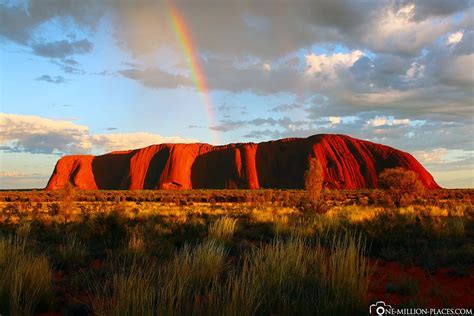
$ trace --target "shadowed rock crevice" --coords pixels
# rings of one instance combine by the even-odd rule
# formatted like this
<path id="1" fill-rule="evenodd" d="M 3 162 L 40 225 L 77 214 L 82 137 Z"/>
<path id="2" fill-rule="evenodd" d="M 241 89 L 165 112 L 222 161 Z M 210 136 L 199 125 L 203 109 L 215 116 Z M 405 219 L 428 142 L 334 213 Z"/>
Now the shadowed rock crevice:
<path id="1" fill-rule="evenodd" d="M 165 148 L 158 151 L 153 157 L 150 161 L 146 174 L 143 185 L 143 189 L 155 189 L 159 188 L 159 180 L 162 174 L 169 156 L 170 152 L 169 148 Z"/>
<path id="2" fill-rule="evenodd" d="M 290 139 L 279 141 L 262 143 L 258 145 L 256 155 L 256 161 L 258 180 L 261 188 L 295 189 L 304 187 L 304 173 L 307 167 L 309 157 L 311 153 L 311 149 L 308 145 L 309 143 L 301 139 Z"/>
<path id="3" fill-rule="evenodd" d="M 134 151 L 127 152 L 123 152 L 113 153 L 95 157 L 92 162 L 92 171 L 96 185 L 100 189 L 128 189 L 130 185 L 130 160 L 134 153 Z"/>
<path id="4" fill-rule="evenodd" d="M 224 188 L 232 189 L 243 188 L 247 188 L 240 180 L 237 174 L 237 167 L 235 155 L 235 151 L 227 148 L 221 148 L 202 154 L 196 157 L 191 169 L 191 181 L 193 188 L 213 189 Z"/>

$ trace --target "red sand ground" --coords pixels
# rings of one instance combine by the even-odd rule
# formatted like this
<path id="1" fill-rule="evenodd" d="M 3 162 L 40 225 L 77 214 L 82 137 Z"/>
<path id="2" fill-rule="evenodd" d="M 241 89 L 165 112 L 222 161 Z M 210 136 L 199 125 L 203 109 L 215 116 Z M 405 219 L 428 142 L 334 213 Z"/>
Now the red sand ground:
<path id="1" fill-rule="evenodd" d="M 420 267 L 412 266 L 403 266 L 396 262 L 392 262 L 376 261 L 372 260 L 370 264 L 376 268 L 371 281 L 371 286 L 369 290 L 367 307 L 372 303 L 379 301 L 383 301 L 387 304 L 393 307 L 403 306 L 411 301 L 415 301 L 415 307 L 440 308 L 474 308 L 474 267 L 471 268 L 465 276 L 455 276 L 447 269 L 439 269 L 434 274 L 429 274 Z M 401 295 L 387 292 L 387 284 L 399 282 L 405 278 L 409 278 L 417 281 L 419 290 L 415 295 Z M 68 300 L 86 302 L 92 299 L 85 293 L 72 292 L 67 289 L 60 289 L 61 294 L 59 301 L 59 305 L 65 304 Z M 91 269 L 98 270 L 103 266 L 104 262 L 99 260 L 94 260 L 91 265 Z M 60 282 L 64 279 L 68 277 L 61 272 L 57 272 L 54 277 L 56 282 Z M 39 314 L 43 316 L 54 316 L 63 315 L 59 311 Z"/>
<path id="2" fill-rule="evenodd" d="M 369 302 L 383 301 L 393 307 L 402 305 L 414 300 L 417 302 L 418 307 L 441 308 L 453 307 L 464 308 L 474 308 L 474 267 L 471 267 L 464 276 L 455 276 L 449 269 L 439 269 L 432 274 L 429 274 L 420 267 L 414 266 L 403 266 L 396 262 L 386 262 L 380 261 L 376 263 L 375 275 L 372 278 L 372 284 L 368 296 Z M 407 278 L 414 280 L 418 283 L 418 292 L 413 296 L 387 293 L 387 285 L 398 283 Z"/>

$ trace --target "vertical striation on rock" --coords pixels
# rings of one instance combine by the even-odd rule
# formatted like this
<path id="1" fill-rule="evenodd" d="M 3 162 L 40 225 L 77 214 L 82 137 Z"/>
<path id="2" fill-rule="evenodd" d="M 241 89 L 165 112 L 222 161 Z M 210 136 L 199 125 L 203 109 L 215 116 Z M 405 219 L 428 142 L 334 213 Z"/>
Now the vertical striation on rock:
<path id="1" fill-rule="evenodd" d="M 435 189 L 439 187 L 429 172 L 410 154 L 387 146 L 353 138 L 345 135 L 312 135 L 307 138 L 292 138 L 260 143 L 242 143 L 214 146 L 207 144 L 161 144 L 135 150 L 115 152 L 99 156 L 84 155 L 66 156 L 58 161 L 46 189 L 62 189 L 68 182 L 80 189 L 129 189 L 133 190 L 150 189 L 239 188 L 244 189 L 274 188 L 289 189 L 304 187 L 304 175 L 309 157 L 317 157 L 323 168 L 324 187 L 344 189 L 373 188 L 378 186 L 377 179 L 379 173 L 386 168 L 402 167 L 416 172 L 426 188 Z"/>

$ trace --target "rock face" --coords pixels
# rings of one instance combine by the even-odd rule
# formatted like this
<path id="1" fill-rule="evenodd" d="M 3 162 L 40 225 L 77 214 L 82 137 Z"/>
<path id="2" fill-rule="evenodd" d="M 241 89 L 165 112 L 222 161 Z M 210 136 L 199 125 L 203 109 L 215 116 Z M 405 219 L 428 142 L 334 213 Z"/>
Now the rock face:
<path id="1" fill-rule="evenodd" d="M 315 135 L 307 138 L 295 138 L 259 143 L 242 143 L 214 146 L 207 144 L 161 144 L 135 150 L 115 152 L 99 156 L 84 155 L 66 156 L 58 161 L 46 189 L 62 189 L 68 182 L 80 189 L 165 189 L 230 188 L 254 189 L 265 188 L 304 188 L 304 174 L 310 157 L 317 157 L 323 168 L 324 185 L 329 188 L 352 189 L 377 187 L 377 176 L 384 168 L 402 167 L 416 172 L 426 188 L 435 189 L 439 187 L 430 174 L 412 155 L 390 147 L 341 135 Z"/>

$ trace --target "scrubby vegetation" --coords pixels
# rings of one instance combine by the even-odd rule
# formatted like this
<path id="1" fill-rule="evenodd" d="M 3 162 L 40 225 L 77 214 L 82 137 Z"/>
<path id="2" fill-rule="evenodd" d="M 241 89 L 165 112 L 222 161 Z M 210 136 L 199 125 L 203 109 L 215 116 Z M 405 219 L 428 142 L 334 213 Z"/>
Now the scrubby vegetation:
<path id="1" fill-rule="evenodd" d="M 190 191 L 186 192 L 152 191 L 77 191 L 69 189 L 63 192 L 0 192 L 0 314 L 23 315 L 52 311 L 72 315 L 310 315 L 365 315 L 371 301 L 397 299 L 394 304 L 424 306 L 468 306 L 474 296 L 465 288 L 473 285 L 474 249 L 474 216 L 471 190 L 443 190 L 427 192 L 407 205 L 396 206 L 388 200 L 391 194 L 383 190 L 347 191 L 323 191 L 318 201 L 321 212 L 301 207 L 301 200 L 307 199 L 305 191 L 264 190 L 260 191 Z"/>
<path id="2" fill-rule="evenodd" d="M 27 237 L 23 235 L 22 230 L 20 228 L 16 234 L 8 237 L 0 238 L 0 312 L 11 315 L 27 315 L 32 314 L 38 307 L 48 308 L 49 301 L 53 296 L 52 271 L 49 264 L 48 259 L 45 255 L 36 255 L 30 252 L 27 248 Z"/>
<path id="3" fill-rule="evenodd" d="M 308 167 L 304 175 L 305 185 L 305 189 L 307 193 L 308 200 L 312 202 L 318 201 L 320 197 L 323 184 L 323 172 L 321 164 L 315 157 L 311 157 L 308 162 Z"/>
<path id="4" fill-rule="evenodd" d="M 404 205 L 408 205 L 416 198 L 421 196 L 424 191 L 424 187 L 418 178 L 418 174 L 413 171 L 402 168 L 389 168 L 380 173 L 378 181 L 381 188 L 386 190 L 389 196 L 390 196 L 397 207 Z"/>

